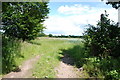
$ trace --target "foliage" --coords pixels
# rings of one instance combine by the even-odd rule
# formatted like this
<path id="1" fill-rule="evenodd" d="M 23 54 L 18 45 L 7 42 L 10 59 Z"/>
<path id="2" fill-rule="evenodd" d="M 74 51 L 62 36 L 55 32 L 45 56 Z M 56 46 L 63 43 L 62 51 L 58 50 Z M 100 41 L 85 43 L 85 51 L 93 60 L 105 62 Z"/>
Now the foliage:
<path id="1" fill-rule="evenodd" d="M 120 77 L 120 68 L 119 70 L 120 64 L 119 66 L 120 59 L 108 58 L 110 59 L 103 59 L 101 60 L 97 57 L 90 57 L 92 58 L 87 58 L 87 60 L 85 64 L 84 62 L 83 68 L 88 72 L 91 77 L 98 77 L 103 78 L 104 76 L 105 80 L 118 80 Z"/>
<path id="2" fill-rule="evenodd" d="M 21 56 L 20 51 L 21 50 L 20 47 L 21 47 L 20 44 L 21 42 L 17 40 L 8 38 L 9 37 L 2 36 L 2 73 L 4 74 L 9 72 L 15 69 L 17 66 L 15 61 L 14 58 L 18 56 Z"/>
<path id="3" fill-rule="evenodd" d="M 90 58 L 92 59 L 89 59 L 88 63 L 92 63 L 90 64 L 95 66 L 91 69 L 91 67 L 92 66 L 83 66 L 89 71 L 87 72 L 94 73 L 96 72 L 92 71 L 93 68 L 94 71 L 96 67 L 97 72 L 96 73 L 99 73 L 99 71 L 101 75 L 101 72 L 104 77 L 105 75 L 105 79 L 108 80 L 118 80 L 116 79 L 120 78 L 120 68 L 119 70 L 120 64 L 119 66 L 120 58 L 119 60 L 120 56 L 120 27 L 119 28 L 118 23 L 114 23 L 116 22 L 110 20 L 109 18 L 108 20 L 108 15 L 106 12 L 105 14 L 101 14 L 101 18 L 96 27 L 92 25 L 88 25 L 89 27 L 86 31 L 84 35 L 85 45 L 85 51 L 86 55 L 88 53 Z M 95 58 L 96 58 L 96 60 L 91 60 Z"/>
<path id="4" fill-rule="evenodd" d="M 44 28 L 43 23 L 47 17 L 47 15 L 49 12 L 49 8 L 47 7 L 48 2 L 3 2 L 2 5 L 2 9 L 3 7 L 2 12 L 3 17 L 2 15 L 2 21 L 4 26 L 2 27 L 2 31 L 3 30 L 5 35 L 8 37 L 16 38 L 21 39 L 24 41 L 25 40 L 29 40 L 33 39 L 38 36 L 39 32 L 42 32 L 45 27 Z"/>
<path id="5" fill-rule="evenodd" d="M 99 67 L 101 71 L 105 77 L 105 80 L 109 80 L 107 79 L 112 80 L 118 80 L 120 77 L 120 68 L 119 70 L 120 64 L 119 65 L 120 59 L 116 58 L 118 59 L 110 58 L 108 59 L 103 59 L 99 61 L 100 66 Z"/>
<path id="6" fill-rule="evenodd" d="M 85 38 L 84 38 L 86 42 L 85 41 L 87 51 L 89 51 L 92 55 L 97 56 L 104 58 L 109 56 L 118 57 L 120 56 L 119 52 L 120 54 L 119 48 L 120 50 L 120 27 L 117 26 L 119 25 L 115 23 L 106 17 L 108 17 L 108 14 L 104 13 L 106 14 L 102 14 L 101 17 L 101 21 L 98 22 L 97 27 L 90 25 L 88 25 L 89 27 L 85 33 L 85 37 L 84 35 Z"/>
<path id="7" fill-rule="evenodd" d="M 106 4 L 108 4 L 112 5 L 113 8 L 118 9 L 120 6 L 120 1 L 118 0 L 119 1 L 115 0 L 107 0 Z M 100 1 L 104 1 L 106 0 L 102 0 Z"/>
<path id="8" fill-rule="evenodd" d="M 82 38 L 82 36 L 70 35 L 57 35 L 59 36 L 50 34 L 49 33 L 50 37 L 52 35 L 52 37 L 59 38 Z"/>
<path id="9" fill-rule="evenodd" d="M 39 37 L 47 37 L 47 35 L 46 34 L 42 32 L 43 33 L 39 33 L 38 36 Z"/>
<path id="10" fill-rule="evenodd" d="M 3 61 L 2 70 L 3 72 L 1 73 L 7 73 L 13 70 L 17 67 L 17 65 L 15 61 L 15 58 L 19 56 L 20 57 L 22 57 L 22 55 L 20 55 L 20 50 L 21 44 L 20 46 L 21 40 L 20 42 L 21 38 L 23 41 L 28 40 L 30 40 L 36 38 L 38 36 L 39 32 L 43 32 L 43 30 L 45 27 L 44 28 L 43 23 L 47 17 L 47 15 L 49 12 L 49 8 L 47 7 L 48 2 L 3 2 L 2 5 L 2 18 L 3 26 L 0 27 L 1 30 L 3 35 L 2 34 L 3 39 L 2 46 L 3 46 L 2 51 L 2 63 Z"/>
<path id="11" fill-rule="evenodd" d="M 0 33 L 0 77 L 2 73 L 2 35 Z"/>
<path id="12" fill-rule="evenodd" d="M 50 37 L 53 37 L 53 35 L 51 34 L 47 35 Z"/>
<path id="13" fill-rule="evenodd" d="M 108 4 L 112 5 L 113 8 L 118 9 L 120 6 L 120 1 L 108 0 L 109 1 L 105 4 Z"/>
<path id="14" fill-rule="evenodd" d="M 120 6 L 120 2 L 108 2 L 105 4 L 109 4 L 112 5 L 113 8 L 118 9 Z"/>

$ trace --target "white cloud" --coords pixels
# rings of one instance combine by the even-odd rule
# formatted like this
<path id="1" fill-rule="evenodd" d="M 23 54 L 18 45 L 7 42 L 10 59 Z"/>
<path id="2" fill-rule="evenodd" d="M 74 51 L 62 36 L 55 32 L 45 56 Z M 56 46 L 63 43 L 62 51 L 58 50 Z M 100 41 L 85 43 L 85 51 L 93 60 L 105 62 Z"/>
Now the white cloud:
<path id="1" fill-rule="evenodd" d="M 61 6 L 58 8 L 58 12 L 65 14 L 76 14 L 74 15 L 79 14 L 83 14 L 85 12 L 89 12 L 87 11 L 91 9 L 92 8 L 86 5 L 76 4 L 71 6 L 65 5 L 66 6 Z"/>
<path id="2" fill-rule="evenodd" d="M 118 13 L 116 9 L 112 8 L 107 8 L 103 7 L 105 8 L 101 7 L 91 7 L 88 5 L 75 4 L 71 6 L 65 5 L 66 6 L 61 6 L 58 8 L 58 12 L 62 14 L 63 15 L 75 15 L 80 16 L 78 15 L 85 16 L 95 16 L 92 18 L 94 18 L 98 17 L 102 12 L 103 14 L 106 9 L 109 14 L 110 14 L 110 18 L 116 21 L 117 21 L 117 14 L 118 16 L 117 12 Z"/>
<path id="3" fill-rule="evenodd" d="M 81 35 L 81 31 L 82 32 L 84 31 L 79 27 L 81 26 L 76 26 L 72 20 L 69 20 L 69 17 L 65 17 L 55 16 L 50 16 L 48 20 L 45 21 L 45 22 L 47 29 L 45 32 L 55 32 L 60 35 L 60 34 L 71 35 Z"/>
<path id="4" fill-rule="evenodd" d="M 50 2 L 101 2 L 101 0 L 50 0 Z M 108 0 L 103 0 L 103 2 L 106 2 Z"/>
<path id="5" fill-rule="evenodd" d="M 47 33 L 61 34 L 70 35 L 82 35 L 83 31 L 84 31 L 85 25 L 90 24 L 91 24 L 95 25 L 100 18 L 100 14 L 105 12 L 104 11 L 104 10 L 108 10 L 107 11 L 110 15 L 109 14 L 109 18 L 117 22 L 118 14 L 117 10 L 116 10 L 112 8 L 105 8 L 95 7 L 91 7 L 87 5 L 76 4 L 71 6 L 65 5 L 66 6 L 61 6 L 58 8 L 58 12 L 62 14 L 60 15 L 53 15 L 49 17 L 50 18 L 45 21 L 45 23 L 47 28 L 48 29 L 44 31 Z"/>

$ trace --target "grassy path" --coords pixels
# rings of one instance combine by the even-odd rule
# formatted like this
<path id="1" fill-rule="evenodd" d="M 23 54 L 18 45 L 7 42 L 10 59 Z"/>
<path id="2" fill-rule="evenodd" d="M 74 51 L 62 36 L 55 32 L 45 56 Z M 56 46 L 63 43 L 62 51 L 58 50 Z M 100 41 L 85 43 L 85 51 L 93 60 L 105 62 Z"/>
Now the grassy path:
<path id="1" fill-rule="evenodd" d="M 22 68 L 21 72 L 12 72 L 6 76 L 4 77 L 15 77 L 13 78 L 21 77 L 25 77 L 25 78 L 29 76 L 29 77 L 38 78 L 46 78 L 44 77 L 50 78 L 54 78 L 58 77 L 60 78 L 64 77 L 69 78 L 74 78 L 79 77 L 78 74 L 82 74 L 82 72 L 80 71 L 72 65 L 67 63 L 72 62 L 72 61 L 67 58 L 69 57 L 64 56 L 65 55 L 60 53 L 64 53 L 64 49 L 65 50 L 72 52 L 71 51 L 74 53 L 75 50 L 76 52 L 76 49 L 72 50 L 70 50 L 70 49 L 74 48 L 75 45 L 81 45 L 80 42 L 80 40 L 77 41 L 75 40 L 72 41 L 72 39 L 68 40 L 60 39 L 44 38 L 38 38 L 36 39 L 29 42 L 25 42 L 21 44 L 21 53 L 22 57 L 19 57 L 19 56 L 15 58 L 16 63 L 19 67 L 21 64 L 21 70 Z M 58 67 L 59 71 L 58 69 L 58 74 L 57 73 L 55 70 L 55 69 L 59 64 L 60 62 L 60 66 Z M 68 75 L 64 76 L 62 76 L 66 74 L 62 74 L 65 72 L 59 72 L 60 71 L 67 71 Z M 40 55 L 40 58 L 33 58 L 36 57 L 38 55 Z M 65 57 L 61 59 L 62 55 L 63 56 Z M 66 63 L 66 61 L 67 61 L 69 62 Z M 34 65 L 34 67 L 32 66 L 31 65 Z M 30 61 L 32 60 L 33 62 Z M 15 76 L 18 75 L 20 76 Z M 83 74 L 82 77 L 84 76 Z M 27 65 L 28 63 L 29 65 Z M 29 71 L 30 69 L 30 73 Z M 24 62 L 25 61 L 27 62 Z M 33 63 L 35 64 L 32 64 Z M 31 67 L 28 67 L 29 66 Z M 74 72 L 76 73 L 73 73 Z"/>
<path id="2" fill-rule="evenodd" d="M 35 69 L 33 71 L 33 77 L 42 78 L 46 78 L 44 77 L 51 78 L 55 78 L 56 76 L 56 71 L 55 73 L 54 69 L 58 64 L 59 66 L 60 58 L 62 55 L 63 54 L 59 54 L 62 52 L 62 49 L 66 49 L 70 48 L 74 46 L 74 44 L 69 42 L 65 40 L 59 40 L 53 39 L 43 38 L 41 39 L 40 37 L 39 41 L 37 39 L 36 42 L 39 42 L 41 43 L 40 47 L 41 46 L 39 50 L 41 52 L 40 56 L 41 54 L 41 57 L 39 61 L 36 65 Z"/>

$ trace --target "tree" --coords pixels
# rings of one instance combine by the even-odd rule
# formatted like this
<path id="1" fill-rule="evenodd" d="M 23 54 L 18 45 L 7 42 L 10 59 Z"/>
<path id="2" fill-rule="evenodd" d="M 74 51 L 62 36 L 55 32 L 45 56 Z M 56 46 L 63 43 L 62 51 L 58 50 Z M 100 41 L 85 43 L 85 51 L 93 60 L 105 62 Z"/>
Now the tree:
<path id="1" fill-rule="evenodd" d="M 21 39 L 24 41 L 26 40 L 30 40 L 36 38 L 41 30 L 42 32 L 44 28 L 43 23 L 47 17 L 48 12 L 49 14 L 48 2 L 3 2 L 2 5 L 3 11 L 2 16 L 3 14 L 2 21 L 4 26 L 2 28 L 3 32 L 4 30 L 4 35 L 10 37 L 14 38 Z"/>
<path id="2" fill-rule="evenodd" d="M 109 0 L 105 3 L 108 4 L 112 5 L 113 8 L 118 9 L 120 6 L 120 0 Z M 105 0 L 101 0 L 103 1 Z"/>
<path id="3" fill-rule="evenodd" d="M 48 36 L 44 33 L 39 33 L 38 37 L 46 37 Z"/>
<path id="4" fill-rule="evenodd" d="M 26 40 L 30 40 L 36 38 L 41 31 L 42 33 L 44 28 L 43 23 L 47 17 L 47 15 L 49 12 L 49 8 L 47 7 L 48 2 L 3 2 L 2 5 L 2 20 L 3 26 L 0 26 L 0 28 L 3 32 L 2 39 L 2 63 L 3 61 L 2 68 L 2 73 L 7 73 L 13 70 L 18 66 L 15 62 L 15 57 L 22 57 L 23 55 L 22 56 L 20 52 L 21 44 L 21 38 L 24 42 Z"/>
<path id="5" fill-rule="evenodd" d="M 53 37 L 53 35 L 51 34 L 49 34 L 49 37 Z"/>

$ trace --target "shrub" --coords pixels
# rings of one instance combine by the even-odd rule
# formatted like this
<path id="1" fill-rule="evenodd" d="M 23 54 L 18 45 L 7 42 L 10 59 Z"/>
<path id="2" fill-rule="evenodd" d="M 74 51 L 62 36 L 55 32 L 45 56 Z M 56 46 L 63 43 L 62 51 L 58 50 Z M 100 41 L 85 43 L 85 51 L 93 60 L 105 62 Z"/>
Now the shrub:
<path id="1" fill-rule="evenodd" d="M 3 36 L 2 39 L 2 71 L 3 75 L 5 73 L 7 73 L 15 69 L 17 66 L 15 62 L 15 59 L 13 59 L 17 56 L 20 56 L 20 41 L 19 41 L 15 39 L 11 39 L 7 37 Z"/>
<path id="2" fill-rule="evenodd" d="M 83 66 L 87 69 L 87 71 L 94 76 L 94 74 L 93 74 L 95 70 L 95 68 L 98 69 L 98 67 L 103 76 L 105 76 L 105 80 L 118 80 L 116 79 L 120 78 L 120 70 L 119 68 L 120 64 L 119 66 L 120 58 L 119 60 L 120 56 L 120 26 L 119 28 L 118 23 L 116 23 L 113 21 L 109 19 L 108 20 L 108 15 L 106 12 L 105 14 L 101 14 L 101 18 L 97 25 L 98 26 L 89 25 L 91 24 L 87 25 L 90 27 L 85 31 L 84 36 L 84 40 L 86 53 L 89 53 L 89 57 L 97 57 L 98 61 L 92 60 L 91 59 L 92 63 L 91 61 L 91 67 L 90 65 L 86 67 L 87 66 Z M 100 71 L 96 72 L 96 73 L 100 73 L 98 72 Z M 93 66 L 94 64 L 94 68 Z"/>
<path id="3" fill-rule="evenodd" d="M 49 37 L 53 37 L 53 35 L 51 34 L 49 34 Z"/>
<path id="4" fill-rule="evenodd" d="M 120 27 L 117 25 L 119 24 L 112 21 L 109 19 L 108 18 L 108 14 L 104 13 L 106 14 L 101 14 L 101 19 L 98 23 L 96 27 L 92 25 L 88 24 L 90 25 L 88 25 L 89 27 L 86 31 L 84 35 L 85 43 L 87 52 L 89 53 L 90 51 L 91 55 L 96 56 L 98 56 L 104 58 L 108 58 L 106 57 L 111 56 L 115 57 L 115 58 L 120 56 L 120 49 L 119 51 L 120 47 Z"/>

